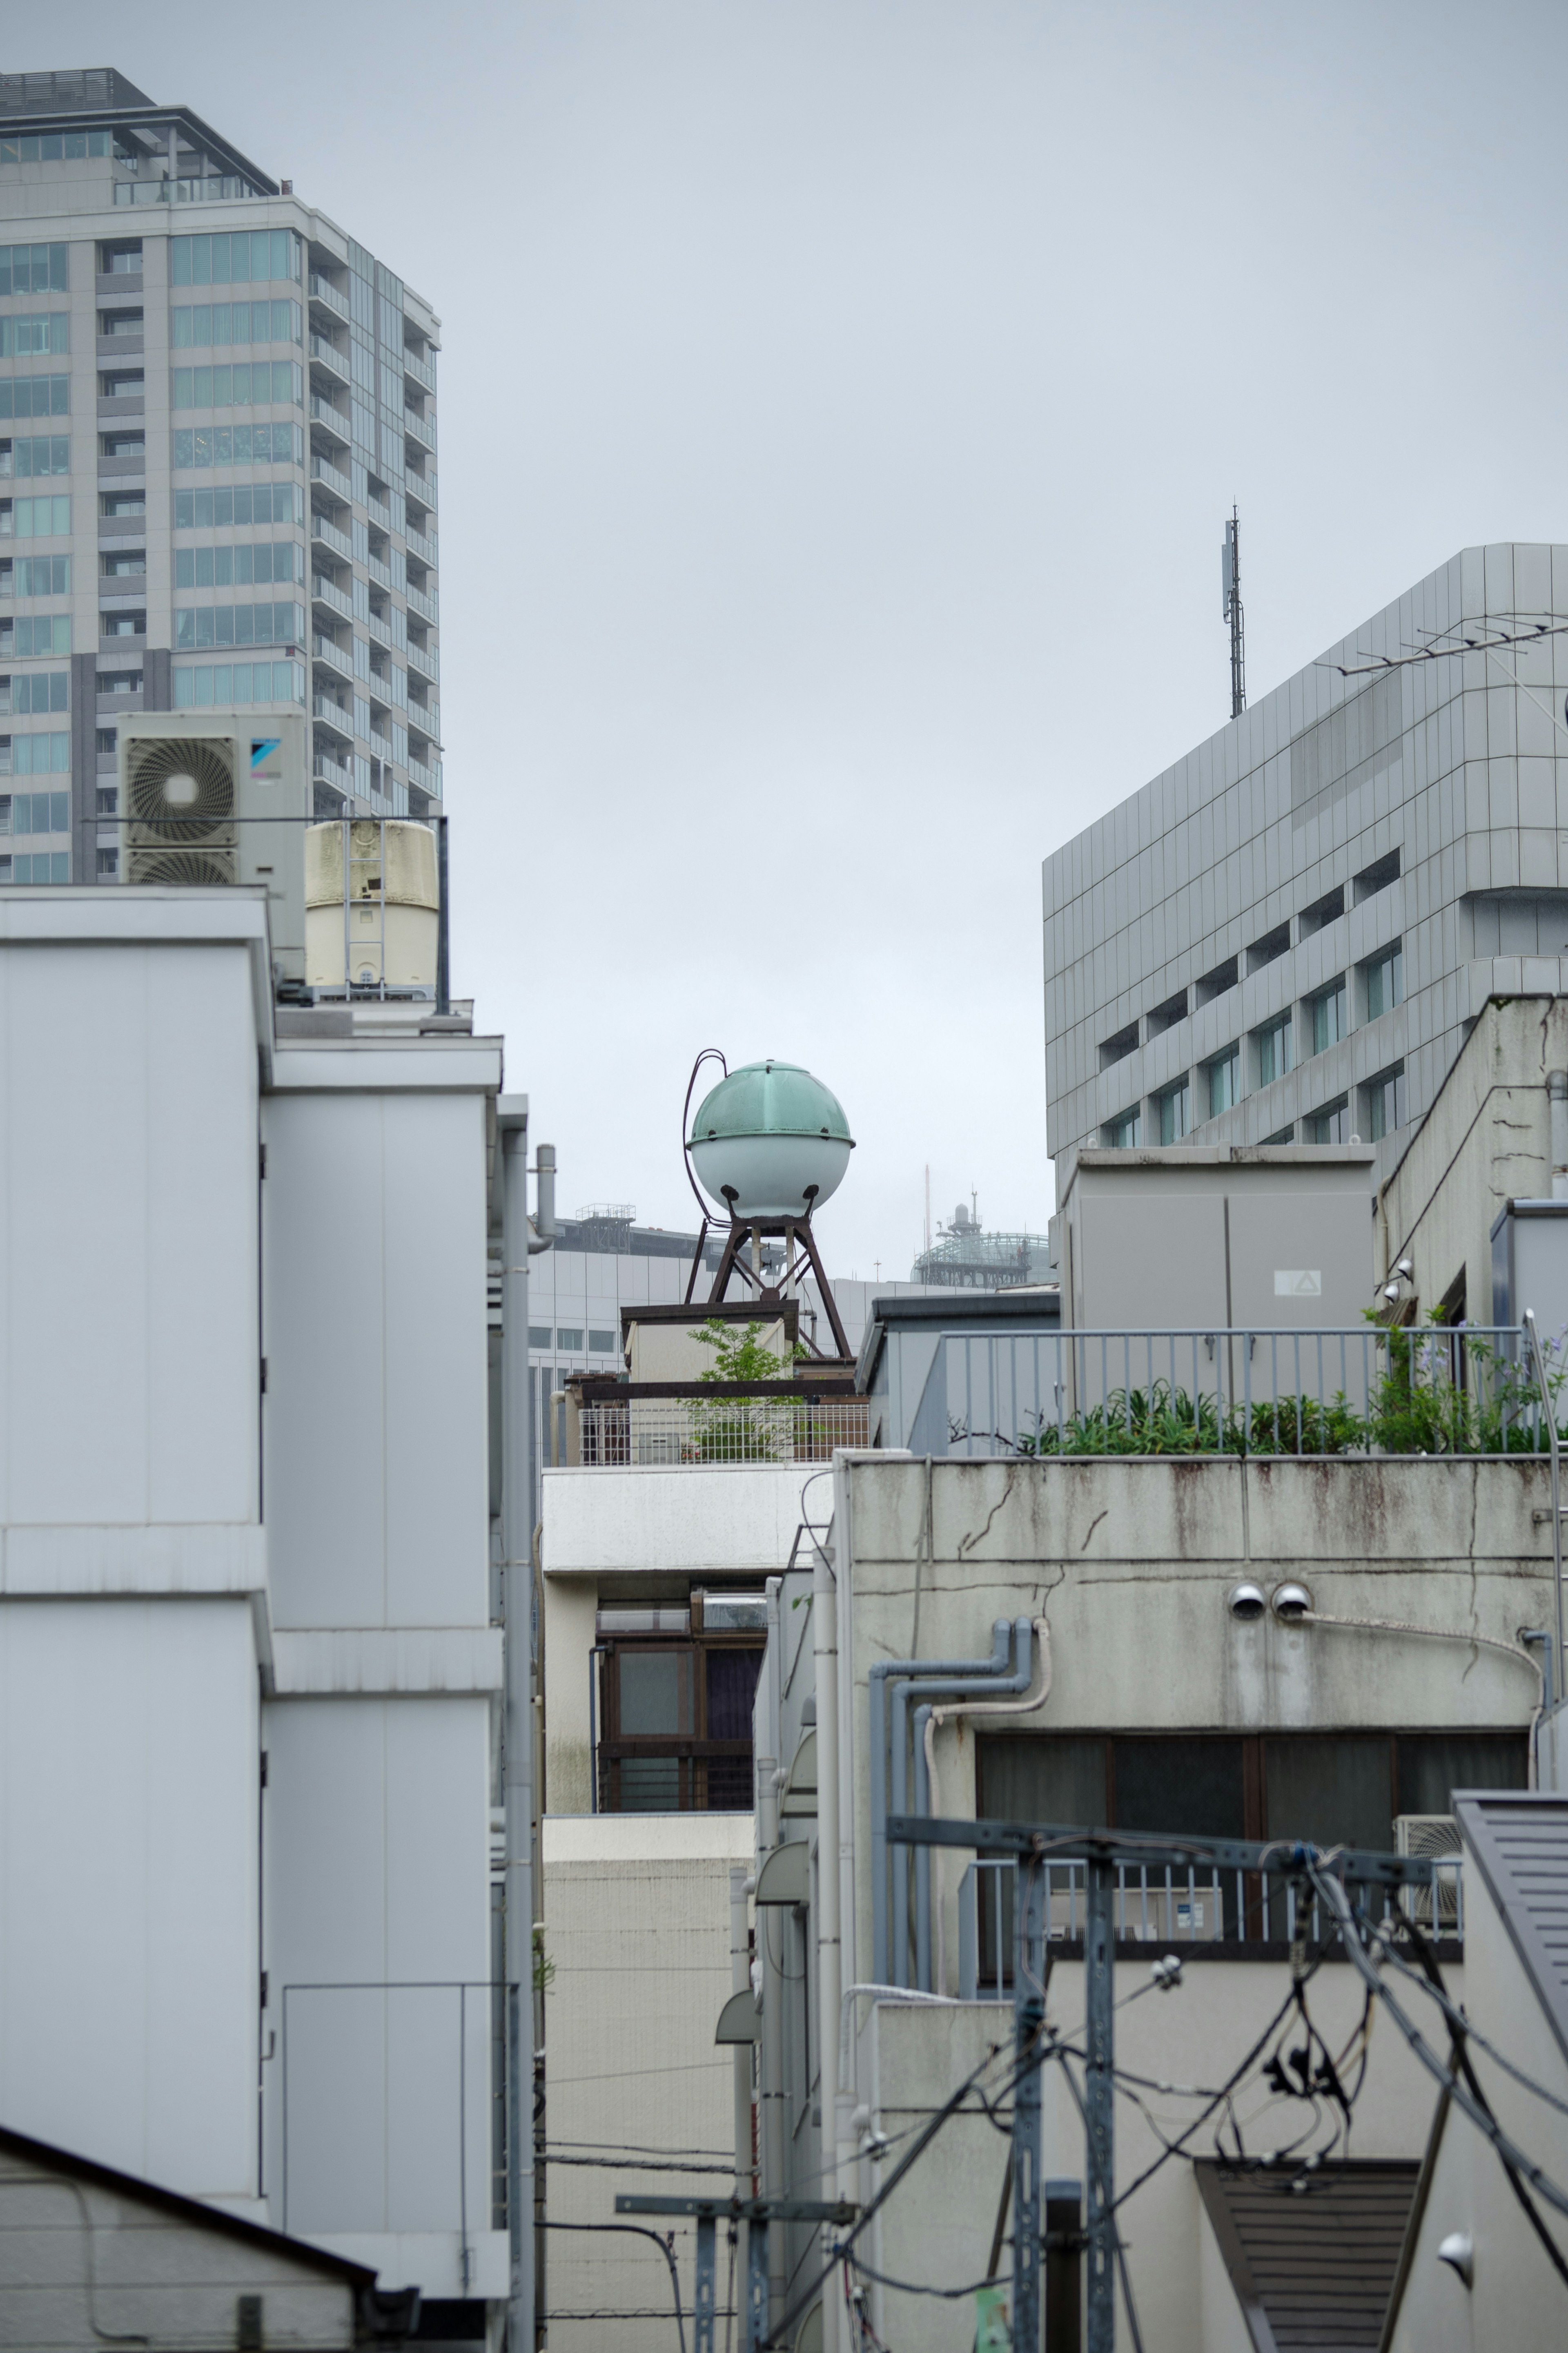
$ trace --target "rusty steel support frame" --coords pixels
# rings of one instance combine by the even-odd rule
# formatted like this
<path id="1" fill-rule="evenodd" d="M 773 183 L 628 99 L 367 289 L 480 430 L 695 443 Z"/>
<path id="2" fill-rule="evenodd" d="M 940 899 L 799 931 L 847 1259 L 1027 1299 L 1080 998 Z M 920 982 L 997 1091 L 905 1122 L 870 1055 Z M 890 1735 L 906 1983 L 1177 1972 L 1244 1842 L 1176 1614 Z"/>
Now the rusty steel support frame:
<path id="1" fill-rule="evenodd" d="M 848 1360 L 852 1354 L 816 1241 L 808 1214 L 800 1218 L 746 1219 L 732 1218 L 710 1295 L 710 1305 L 723 1302 L 732 1275 L 738 1273 L 752 1288 L 760 1306 L 781 1306 L 789 1295 L 789 1286 L 807 1266 L 814 1274 L 840 1359 Z M 785 1263 L 777 1283 L 765 1285 L 741 1253 L 752 1239 L 783 1237 L 785 1247 Z M 688 1292 L 689 1301 L 701 1255 L 700 1247 Z M 824 1352 L 811 1344 L 813 1354 L 824 1358 Z"/>

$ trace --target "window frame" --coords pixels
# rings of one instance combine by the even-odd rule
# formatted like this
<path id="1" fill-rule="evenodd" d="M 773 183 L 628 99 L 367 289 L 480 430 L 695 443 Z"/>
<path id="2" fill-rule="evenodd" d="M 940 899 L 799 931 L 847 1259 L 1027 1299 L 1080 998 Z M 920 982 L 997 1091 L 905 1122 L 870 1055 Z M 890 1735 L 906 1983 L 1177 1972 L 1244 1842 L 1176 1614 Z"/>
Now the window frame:
<path id="1" fill-rule="evenodd" d="M 754 1741 L 711 1738 L 708 1732 L 708 1654 L 721 1651 L 747 1651 L 757 1657 L 759 1675 L 766 1643 L 754 1628 L 706 1631 L 699 1626 L 682 1633 L 637 1633 L 598 1635 L 593 1654 L 597 1734 L 590 1767 L 594 1778 L 595 1810 L 606 1813 L 735 1811 L 754 1810 L 754 1785 L 745 1808 L 715 1806 L 709 1802 L 712 1764 L 753 1760 Z M 619 1660 L 627 1653 L 683 1653 L 691 1659 L 691 1730 L 671 1735 L 621 1733 Z M 641 1759 L 671 1760 L 677 1764 L 677 1802 L 673 1807 L 627 1808 L 623 1805 L 622 1766 Z"/>

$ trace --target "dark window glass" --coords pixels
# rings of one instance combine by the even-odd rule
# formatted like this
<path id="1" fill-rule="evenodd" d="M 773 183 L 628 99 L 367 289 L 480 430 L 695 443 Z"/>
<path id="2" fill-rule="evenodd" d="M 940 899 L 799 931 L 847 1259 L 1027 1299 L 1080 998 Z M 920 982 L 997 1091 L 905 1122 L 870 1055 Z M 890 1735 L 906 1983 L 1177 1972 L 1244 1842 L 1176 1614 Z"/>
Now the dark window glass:
<path id="1" fill-rule="evenodd" d="M 619 1653 L 618 1731 L 621 1737 L 671 1736 L 693 1731 L 691 1656 L 689 1650 L 665 1649 L 643 1651 L 622 1650 Z"/>
<path id="2" fill-rule="evenodd" d="M 1387 1851 L 1393 1847 L 1393 1744 L 1385 1735 L 1343 1735 L 1333 1736 L 1271 1737 L 1265 1742 L 1265 1789 L 1268 1836 Z"/>
<path id="3" fill-rule="evenodd" d="M 753 1698 L 763 1654 L 759 1649 L 714 1649 L 706 1651 L 707 1736 L 714 1740 L 752 1740 L 752 1715 Z"/>
<path id="4" fill-rule="evenodd" d="M 1401 1735 L 1397 1742 L 1397 1811 L 1403 1814 L 1446 1814 L 1453 1811 L 1452 1796 L 1454 1789 L 1525 1788 L 1528 1776 L 1528 1741 L 1521 1732 L 1476 1735 Z"/>
<path id="5" fill-rule="evenodd" d="M 1240 1741 L 1225 1737 L 1119 1738 L 1115 1744 L 1116 1827 L 1124 1830 L 1242 1838 L 1246 1835 L 1244 1762 Z"/>
<path id="6" fill-rule="evenodd" d="M 1098 1827 L 1107 1819 L 1106 1741 L 1102 1736 L 985 1737 L 978 1748 L 980 1814 L 990 1819 Z"/>

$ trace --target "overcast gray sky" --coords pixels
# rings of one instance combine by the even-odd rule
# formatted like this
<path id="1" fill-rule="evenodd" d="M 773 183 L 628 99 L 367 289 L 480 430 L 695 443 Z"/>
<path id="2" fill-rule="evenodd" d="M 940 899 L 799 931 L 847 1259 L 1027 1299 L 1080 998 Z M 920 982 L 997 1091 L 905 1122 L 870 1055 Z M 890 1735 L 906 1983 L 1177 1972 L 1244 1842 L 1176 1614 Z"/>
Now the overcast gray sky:
<path id="1" fill-rule="evenodd" d="M 924 1165 L 943 1210 L 973 1186 L 988 1224 L 1039 1226 L 1047 1213 L 1039 923 L 1040 857 L 1227 718 L 1217 546 L 1233 498 L 1243 515 L 1250 683 L 1261 691 L 1466 543 L 1566 536 L 1563 164 L 1568 12 L 1560 5 L 1051 5 L 1012 0 L 550 0 L 162 11 L 60 1 L 31 16 L 12 69 L 115 64 L 163 101 L 185 100 L 408 278 L 441 311 L 442 702 L 454 865 L 455 972 L 561 1153 L 563 1206 L 625 1198 L 653 1222 L 687 1221 L 677 1122 L 696 1048 L 804 1060 L 841 1094 L 860 1147 L 822 1231 L 832 1267 L 903 1275 L 921 1232 Z"/>

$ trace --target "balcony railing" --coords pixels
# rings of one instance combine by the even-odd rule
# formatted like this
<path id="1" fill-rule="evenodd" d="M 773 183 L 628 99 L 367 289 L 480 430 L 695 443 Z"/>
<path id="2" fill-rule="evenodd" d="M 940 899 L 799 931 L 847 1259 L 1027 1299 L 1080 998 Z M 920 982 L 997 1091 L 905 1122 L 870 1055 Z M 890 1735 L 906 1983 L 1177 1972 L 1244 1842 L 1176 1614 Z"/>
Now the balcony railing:
<path id="1" fill-rule="evenodd" d="M 788 1383 L 769 1395 L 715 1384 L 710 1396 L 630 1398 L 625 1403 L 596 1402 L 582 1407 L 578 1420 L 578 1447 L 582 1464 L 608 1468 L 733 1465 L 831 1461 L 835 1447 L 864 1447 L 868 1442 L 868 1417 L 865 1400 L 787 1394 Z"/>
<path id="2" fill-rule="evenodd" d="M 317 693 L 313 696 L 311 706 L 313 716 L 347 737 L 353 737 L 353 712 L 324 694 Z"/>
<path id="3" fill-rule="evenodd" d="M 332 584 L 325 580 L 321 575 L 312 574 L 311 593 L 312 601 L 322 605 L 346 619 L 353 620 L 352 600 Z"/>
<path id="4" fill-rule="evenodd" d="M 423 446 L 433 451 L 436 447 L 436 431 L 434 420 L 405 408 L 404 419 L 405 431 Z"/>
<path id="5" fill-rule="evenodd" d="M 185 204 L 252 198 L 262 192 L 240 176 L 229 175 L 186 179 L 168 179 L 148 182 L 120 181 L 114 184 L 115 206 L 142 206 L 158 204 Z"/>
<path id="6" fill-rule="evenodd" d="M 346 355 L 324 337 L 312 331 L 309 340 L 310 355 L 333 374 L 346 385 L 349 382 L 349 363 Z"/>
<path id="7" fill-rule="evenodd" d="M 352 681 L 353 673 L 350 656 L 334 643 L 318 634 L 313 636 L 311 650 L 314 658 L 338 671 L 345 680 Z"/>
<path id="8" fill-rule="evenodd" d="M 404 589 L 408 607 L 433 624 L 438 620 L 437 600 L 435 595 L 423 592 L 409 585 Z"/>
<path id="9" fill-rule="evenodd" d="M 438 659 L 437 655 L 420 649 L 410 643 L 405 649 L 409 668 L 434 682 L 438 681 Z"/>
<path id="10" fill-rule="evenodd" d="M 432 566 L 438 565 L 438 545 L 436 534 L 423 535 L 410 524 L 405 528 L 404 536 L 408 548 Z"/>
<path id="11" fill-rule="evenodd" d="M 346 502 L 353 502 L 353 481 L 327 459 L 316 453 L 312 453 L 310 470 L 311 479 L 321 483 Z"/>
<path id="12" fill-rule="evenodd" d="M 310 275 L 308 289 L 310 299 L 317 301 L 345 321 L 350 319 L 350 307 L 347 298 L 319 274 L 313 272 Z"/>
<path id="13" fill-rule="evenodd" d="M 1068 1331 L 980 1335 L 951 1331 L 942 1335 L 909 1436 L 912 1451 L 965 1457 L 1125 1455 L 1336 1456 L 1534 1453 L 1549 1450 L 1549 1434 L 1527 1334 L 1518 1327 L 1394 1327 L 1364 1324 L 1354 1328 L 1270 1330 L 1221 1327 L 1199 1332 Z M 1568 1404 L 1556 1402 L 1568 1365 L 1556 1345 L 1548 1348 L 1547 1385 L 1560 1418 Z"/>
<path id="14" fill-rule="evenodd" d="M 350 537 L 321 514 L 311 512 L 310 531 L 312 539 L 330 548 L 345 561 L 353 561 L 353 545 Z"/>
<path id="15" fill-rule="evenodd" d="M 1294 1881 L 1267 1882 L 1257 1873 L 1194 1865 L 1117 1865 L 1112 1926 L 1118 1942 L 1178 1950 L 1186 1959 L 1210 1957 L 1221 1948 L 1332 1940 L 1338 1923 L 1313 1894 L 1310 1905 L 1300 1902 Z M 961 1999 L 1012 1999 L 1016 1865 L 1015 1858 L 981 1857 L 967 1867 L 959 1884 L 957 1977 Z M 1381 1916 L 1401 1911 L 1428 1935 L 1443 1941 L 1463 1942 L 1465 1927 L 1462 1856 L 1436 1856 L 1434 1886 L 1359 1892 Z M 1085 1929 L 1086 1880 L 1083 1861 L 1053 1857 L 1043 1862 L 1047 1941 L 1058 1947 L 1080 1944 Z"/>
<path id="16" fill-rule="evenodd" d="M 436 370 L 432 364 L 419 360 L 405 344 L 403 353 L 403 364 L 405 375 L 433 395 L 437 392 Z"/>
<path id="17" fill-rule="evenodd" d="M 310 416 L 312 420 L 338 438 L 347 446 L 349 436 L 349 418 L 347 413 L 319 395 L 312 394 L 310 402 Z"/>

